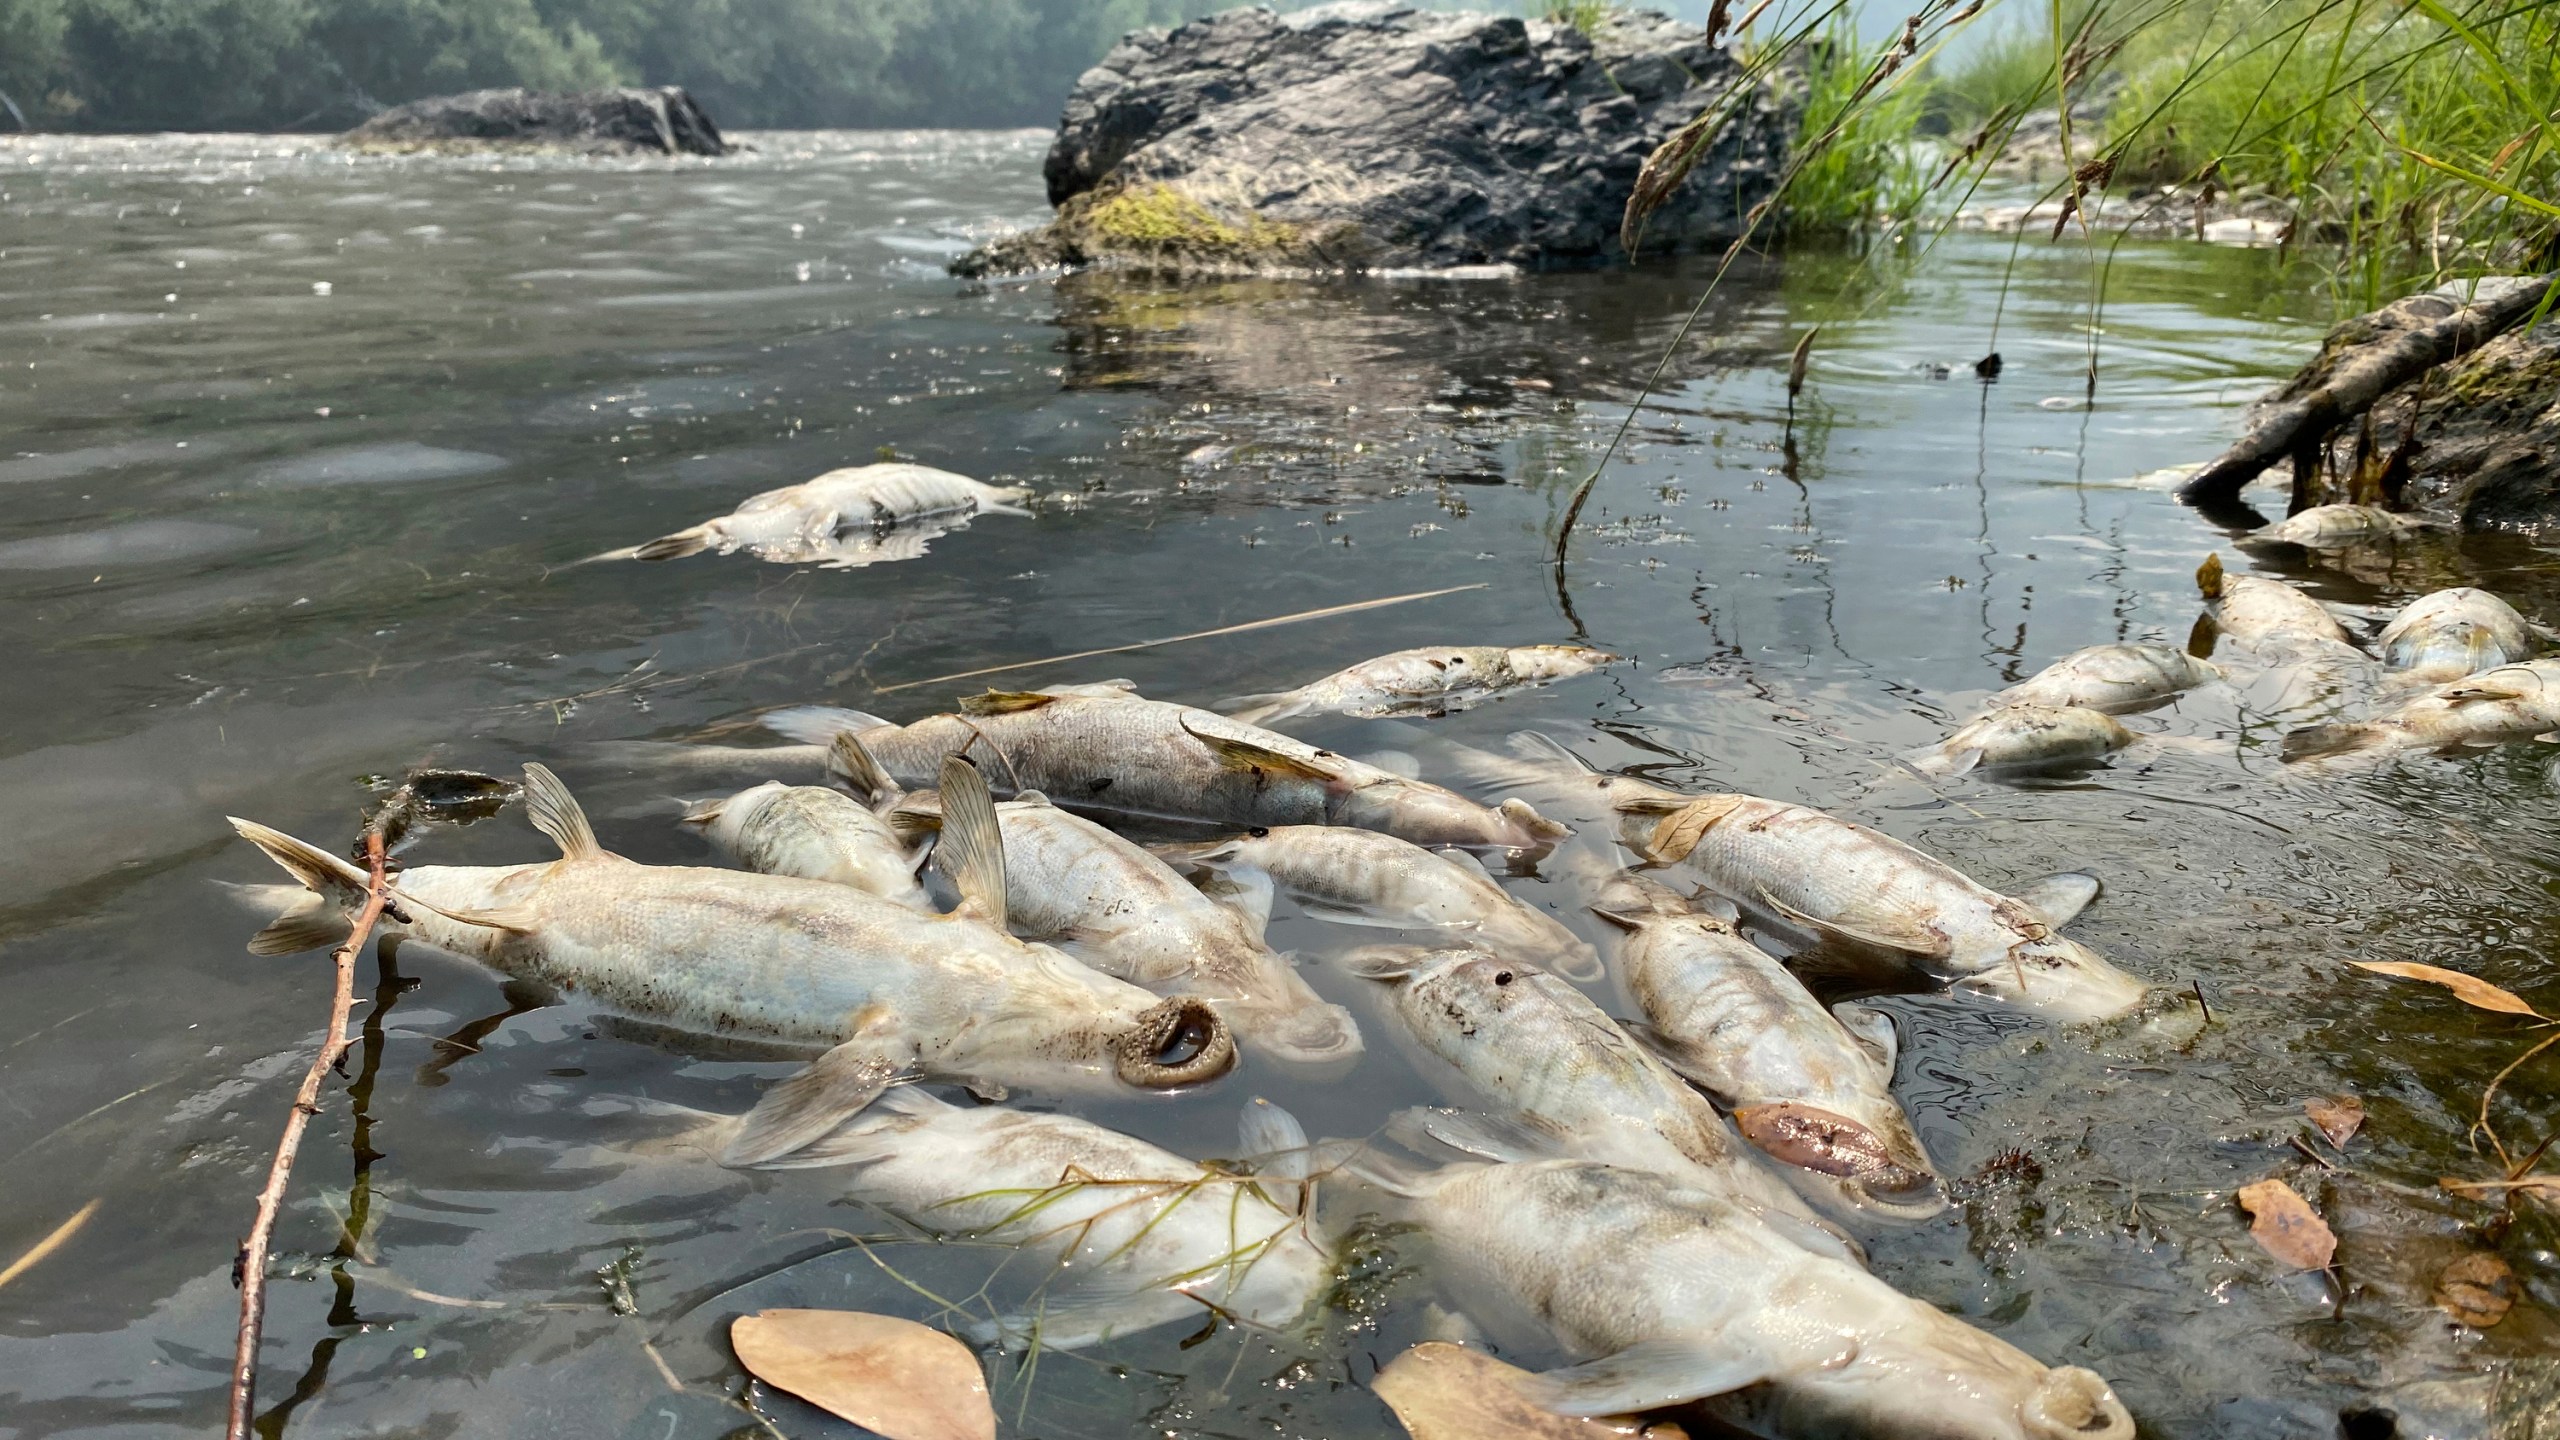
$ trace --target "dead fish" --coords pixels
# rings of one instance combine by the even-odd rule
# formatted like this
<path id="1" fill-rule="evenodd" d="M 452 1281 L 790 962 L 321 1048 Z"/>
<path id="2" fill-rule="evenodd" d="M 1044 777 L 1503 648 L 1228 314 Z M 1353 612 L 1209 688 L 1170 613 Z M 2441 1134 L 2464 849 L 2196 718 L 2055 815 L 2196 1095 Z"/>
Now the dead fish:
<path id="1" fill-rule="evenodd" d="M 2226 574 L 2217 554 L 2210 554 L 2197 571 L 2197 582 L 2221 633 L 2237 643 L 2285 660 L 2364 659 L 2339 621 L 2315 600 L 2281 581 L 2258 576 Z"/>
<path id="2" fill-rule="evenodd" d="M 1203 894 L 1150 851 L 1090 821 L 1057 808 L 1034 790 L 996 807 L 1005 849 L 1009 926 L 1019 935 L 1051 942 L 1097 970 L 1156 991 L 1205 999 L 1225 1014 L 1244 1042 L 1290 1064 L 1325 1064 L 1353 1059 L 1363 1051 L 1360 1029 L 1347 1009 L 1323 1001 L 1291 964 L 1264 944 L 1258 924 Z M 928 833 L 941 825 L 939 796 L 918 794 L 903 800 L 892 816 L 901 826 Z"/>
<path id="3" fill-rule="evenodd" d="M 714 846 L 748 870 L 849 886 L 915 910 L 931 911 L 935 908 L 916 876 L 919 860 L 881 815 L 844 793 L 819 786 L 787 786 L 770 780 L 732 796 L 688 805 L 682 823 L 699 827 Z"/>
<path id="4" fill-rule="evenodd" d="M 2455 680 L 2492 666 L 2532 659 L 2540 647 L 2532 625 L 2508 603 L 2487 591 L 2470 586 L 2432 592 L 2409 603 L 2390 622 L 2375 641 L 2385 664 L 2416 679 L 2440 682 Z"/>
<path id="5" fill-rule="evenodd" d="M 1972 720 L 1937 745 L 1906 755 L 1905 760 L 1921 773 L 1940 776 L 1960 776 L 1976 770 L 2095 762 L 2135 741 L 2135 734 L 2108 714 L 2090 708 L 2010 705 Z"/>
<path id="6" fill-rule="evenodd" d="M 1242 1144 L 1255 1169 L 1205 1165 L 1071 1115 L 952 1105 L 913 1086 L 885 1093 L 868 1112 L 781 1162 L 786 1167 L 858 1166 L 845 1193 L 928 1233 L 1012 1247 L 1008 1274 L 1047 1272 L 1022 1306 L 962 1327 L 974 1342 L 1012 1348 L 1074 1349 L 1166 1324 L 1223 1316 L 1265 1329 L 1285 1326 L 1302 1317 L 1333 1281 L 1332 1244 L 1314 1221 L 1305 1136 L 1288 1112 L 1258 1100 L 1245 1109 Z"/>
<path id="7" fill-rule="evenodd" d="M 1241 869 L 1265 876 L 1314 916 L 1343 924 L 1449 930 L 1493 953 L 1543 966 L 1578 981 L 1594 981 L 1603 974 L 1595 948 L 1553 919 L 1512 896 L 1464 851 L 1444 855 L 1381 833 L 1337 826 L 1281 826 L 1261 828 L 1223 840 L 1156 847 L 1176 868 L 1228 873 Z"/>
<path id="8" fill-rule="evenodd" d="M 1624 657 L 1576 645 L 1416 648 L 1373 658 L 1292 690 L 1233 697 L 1215 707 L 1233 719 L 1252 724 L 1312 713 L 1340 713 L 1358 716 L 1441 714 L 1463 709 L 1505 690 L 1543 685 L 1621 662 Z"/>
<path id="9" fill-rule="evenodd" d="M 2083 648 L 2056 661 L 2023 682 L 1992 697 L 1997 706 L 2025 705 L 2087 708 L 2114 714 L 2146 708 L 2221 676 L 2221 669 L 2174 646 L 2144 643 L 2116 643 Z"/>
<path id="10" fill-rule="evenodd" d="M 585 992 L 622 1014 L 709 1034 L 832 1047 L 805 1071 L 772 1087 L 742 1130 L 729 1158 L 741 1164 L 775 1157 L 825 1133 L 904 1073 L 954 1079 L 991 1093 L 1016 1084 L 1047 1090 L 1179 1087 L 1217 1078 L 1236 1060 L 1231 1034 L 1213 1008 L 1193 998 L 1166 999 L 1004 933 L 1004 858 L 991 802 L 967 765 L 954 761 L 945 779 L 946 831 L 940 857 L 964 899 L 954 915 L 922 914 L 849 887 L 741 871 L 636 864 L 603 849 L 571 794 L 546 767 L 526 766 L 525 800 L 532 821 L 563 853 L 547 865 L 409 868 L 399 876 L 392 929 L 524 980 Z M 287 953 L 333 942 L 366 890 L 364 871 L 268 827 L 234 818 L 232 825 L 320 898 L 259 932 L 252 953 Z"/>
<path id="11" fill-rule="evenodd" d="M 2069 1022 L 2103 1019 L 2131 1010 L 2145 994 L 2144 984 L 2058 931 L 2097 893 L 2087 876 L 2055 876 L 2019 899 L 1989 890 L 1943 862 L 1868 827 L 1804 806 L 1739 794 L 1687 797 L 1634 782 L 1617 789 L 1622 841 L 1657 864 L 1685 864 L 1726 895 L 1821 937 L 1889 954 L 1951 989 Z"/>
<path id="12" fill-rule="evenodd" d="M 2288 543 L 2311 549 L 2342 549 L 2369 542 L 2394 540 L 2421 530 L 2443 528 L 2440 523 L 2418 516 L 2392 512 L 2372 505 L 2333 504 L 2310 507 L 2275 523 L 2260 528 L 2241 538 L 2244 544 Z"/>
<path id="13" fill-rule="evenodd" d="M 1704 1099 L 1576 988 L 1538 968 L 1477 949 L 1377 946 L 1344 957 L 1350 972 L 1392 986 L 1391 1010 L 1420 1045 L 1450 1066 L 1471 1091 L 1560 1153 L 1669 1174 L 1765 1214 L 1809 1244 L 1852 1255 L 1856 1248 L 1761 1161 Z"/>
<path id="14" fill-rule="evenodd" d="M 1483 1302 L 1485 1314 L 1533 1322 L 1579 1362 L 1518 1383 L 1531 1402 L 1571 1417 L 1630 1413 L 1695 1401 L 1743 1433 L 1792 1440 L 2133 1440 L 2135 1424 L 2104 1378 L 2081 1367 L 2047 1367 L 2019 1349 L 1832 1256 L 1799 1248 L 1748 1209 L 1664 1175 L 1585 1161 L 1517 1157 L 1519 1164 L 1456 1163 L 1425 1172 L 1364 1155 L 1350 1171 L 1386 1196 L 1390 1216 L 1420 1224 L 1442 1276 Z"/>
<path id="15" fill-rule="evenodd" d="M 2467 747 L 2488 747 L 2530 739 L 2560 739 L 2560 660 L 2540 660 L 2494 667 L 2426 691 L 2379 719 L 2354 723 L 2311 726 L 2289 733 L 2281 750 L 2287 763 L 2355 757 L 2378 758 L 2414 750 L 2454 750 Z"/>
<path id="16" fill-rule="evenodd" d="M 806 744 L 823 744 L 842 731 L 853 730 L 892 777 L 907 785 L 927 785 L 944 758 L 962 754 L 977 762 L 999 794 L 1035 789 L 1067 809 L 1196 821 L 1238 828 L 1299 824 L 1336 824 L 1378 830 L 1418 844 L 1499 851 L 1530 861 L 1545 855 L 1570 832 L 1517 799 L 1490 808 L 1447 790 L 1190 707 L 1145 700 L 991 691 L 964 703 L 962 714 L 936 715 L 900 727 L 857 712 L 808 706 L 766 715 L 766 726 Z"/>
<path id="17" fill-rule="evenodd" d="M 1617 950 L 1618 972 L 1647 1022 L 1629 1030 L 1732 1115 L 1737 1130 L 1775 1159 L 1831 1179 L 1850 1203 L 1902 1219 L 1926 1219 L 1948 1207 L 1939 1176 L 1890 1087 L 1897 1044 L 1892 1020 L 1877 1009 L 1845 1004 L 1828 1011 L 1780 963 L 1740 934 L 1727 916 L 1692 908 L 1664 885 L 1624 872 L 1600 888 L 1593 912 L 1627 932 Z"/>
<path id="18" fill-rule="evenodd" d="M 600 555 L 593 559 L 669 560 L 711 551 L 726 555 L 744 549 L 763 559 L 792 564 L 826 557 L 844 539 L 887 531 L 901 524 L 990 513 L 1028 515 L 1015 503 L 1028 493 L 1023 489 L 990 486 L 947 471 L 909 463 L 884 463 L 831 470 L 803 483 L 757 494 L 740 503 L 731 513 L 633 547 Z M 909 558 L 903 554 L 885 554 L 871 558 Z"/>

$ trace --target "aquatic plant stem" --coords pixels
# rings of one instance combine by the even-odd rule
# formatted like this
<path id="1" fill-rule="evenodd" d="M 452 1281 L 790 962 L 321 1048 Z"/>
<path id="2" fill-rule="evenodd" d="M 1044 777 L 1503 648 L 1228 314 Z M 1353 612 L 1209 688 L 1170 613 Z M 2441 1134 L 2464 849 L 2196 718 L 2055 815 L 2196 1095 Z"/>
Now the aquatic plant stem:
<path id="1" fill-rule="evenodd" d="M 368 874 L 367 898 L 346 941 L 332 955 L 335 976 L 331 1013 L 326 1033 L 298 1089 L 258 1201 L 255 1220 L 235 1259 L 235 1278 L 242 1296 L 231 1381 L 226 1440 L 250 1440 L 258 1347 L 265 1309 L 267 1258 L 274 1225 L 309 1118 L 317 1112 L 319 1086 L 351 1042 L 345 1029 L 353 1004 L 354 958 L 368 941 L 385 908 L 387 893 L 385 840 L 380 825 L 368 824 L 365 837 Z"/>

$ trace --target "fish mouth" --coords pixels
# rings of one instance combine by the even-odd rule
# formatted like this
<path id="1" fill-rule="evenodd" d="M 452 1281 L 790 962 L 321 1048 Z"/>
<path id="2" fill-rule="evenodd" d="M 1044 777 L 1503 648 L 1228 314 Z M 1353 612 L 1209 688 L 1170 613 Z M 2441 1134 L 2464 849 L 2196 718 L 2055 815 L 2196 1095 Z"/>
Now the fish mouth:
<path id="1" fill-rule="evenodd" d="M 2033 1394 L 2022 1404 L 2020 1416 L 2032 1440 L 2132 1440 L 2136 1432 L 2133 1419 L 2104 1378 L 2082 1367 L 2059 1367 L 2045 1372 Z"/>
<path id="2" fill-rule="evenodd" d="M 1496 812 L 1504 820 L 1510 859 L 1516 863 L 1533 864 L 1551 854 L 1563 840 L 1574 834 L 1570 827 L 1544 817 L 1526 802 L 1515 797 L 1502 802 Z"/>
<path id="3" fill-rule="evenodd" d="M 1739 1108 L 1733 1116 L 1737 1129 L 1754 1145 L 1781 1162 L 1819 1174 L 1835 1177 L 1863 1204 L 1896 1218 L 1925 1219 L 1943 1212 L 1949 1205 L 1941 1179 L 1924 1164 L 1905 1163 L 1873 1130 L 1853 1120 L 1813 1106 L 1792 1102 Z"/>
<path id="4" fill-rule="evenodd" d="M 1140 1088 L 1169 1089 L 1211 1081 L 1227 1073 L 1238 1061 L 1234 1036 L 1227 1022 L 1204 1000 L 1178 996 L 1151 1007 L 1139 1016 L 1134 1026 L 1118 1043 L 1114 1071 L 1121 1081 Z"/>

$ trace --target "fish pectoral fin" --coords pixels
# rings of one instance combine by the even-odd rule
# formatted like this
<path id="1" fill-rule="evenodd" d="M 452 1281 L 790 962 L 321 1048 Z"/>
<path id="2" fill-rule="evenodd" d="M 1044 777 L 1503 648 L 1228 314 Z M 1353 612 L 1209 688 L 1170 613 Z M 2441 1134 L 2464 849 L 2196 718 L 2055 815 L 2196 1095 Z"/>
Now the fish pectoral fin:
<path id="1" fill-rule="evenodd" d="M 874 1005 L 856 1022 L 861 1034 L 833 1048 L 799 1072 L 773 1085 L 742 1119 L 738 1131 L 720 1155 L 720 1163 L 731 1168 L 763 1167 L 823 1140 L 847 1118 L 871 1104 L 902 1073 L 900 1058 L 885 1033 L 886 1008 Z"/>
<path id="2" fill-rule="evenodd" d="M 901 789 L 862 742 L 854 729 L 838 730 L 829 742 L 827 773 L 864 803 L 875 807 L 893 800 L 901 794 Z"/>
<path id="3" fill-rule="evenodd" d="M 1268 874 L 1256 868 L 1240 867 L 1229 870 L 1206 870 L 1190 877 L 1193 884 L 1202 894 L 1237 917 L 1257 942 L 1265 941 L 1275 892 L 1274 882 Z"/>
<path id="4" fill-rule="evenodd" d="M 1075 1287 L 1038 1298 L 1021 1308 L 965 1325 L 964 1331 L 977 1345 L 996 1344 L 1008 1349 L 1077 1349 L 1112 1338 L 1211 1313 L 1207 1303 L 1172 1288 L 1116 1289 Z"/>
<path id="5" fill-rule="evenodd" d="M 1833 1016 L 1877 1063 L 1885 1075 L 1890 1077 L 1896 1066 L 1899 1042 L 1898 1033 L 1890 1016 L 1882 1010 L 1849 1002 L 1842 1002 L 1830 1007 Z"/>
<path id="6" fill-rule="evenodd" d="M 1239 1123 L 1239 1159 L 1251 1162 L 1256 1174 L 1276 1180 L 1303 1182 L 1310 1177 L 1311 1165 L 1310 1143 L 1302 1125 L 1288 1110 L 1257 1096 L 1245 1104 Z"/>
<path id="7" fill-rule="evenodd" d="M 963 714 L 982 717 L 1029 711 L 1055 703 L 1062 697 L 1042 692 L 1002 691 L 990 688 L 977 695 L 958 698 L 957 704 Z"/>
<path id="8" fill-rule="evenodd" d="M 936 859 L 961 896 L 958 911 L 1002 930 L 1008 913 L 1007 883 L 1000 825 L 986 781 L 975 765 L 956 755 L 944 758 L 939 775 L 942 816 Z"/>
<path id="9" fill-rule="evenodd" d="M 1592 1361 L 1523 1378 L 1515 1382 L 1523 1398 L 1560 1415 L 1586 1417 L 1632 1413 L 1734 1391 L 1776 1376 L 1771 1359 L 1752 1344 L 1719 1336 L 1646 1341 Z"/>
<path id="10" fill-rule="evenodd" d="M 1758 897 L 1761 903 L 1780 918 L 1824 938 L 1922 958 L 1944 958 L 1952 949 L 1945 937 L 1930 932 L 1895 934 L 1865 929 L 1820 919 L 1789 905 L 1762 889 Z"/>
<path id="11" fill-rule="evenodd" d="M 1300 897 L 1296 902 L 1303 913 L 1312 918 L 1331 923 L 1363 927 L 1399 929 L 1419 928 L 1452 929 L 1461 927 L 1440 926 L 1417 918 L 1388 915 L 1369 909 L 1328 900 Z"/>
<path id="12" fill-rule="evenodd" d="M 2059 872 L 2041 878 L 2012 893 L 2010 897 L 2028 906 L 2051 928 L 2059 929 L 2079 916 L 2103 891 L 2102 882 L 2096 877 L 2082 872 Z"/>
<path id="13" fill-rule="evenodd" d="M 1592 915 L 1620 929 L 1630 932 L 1639 931 L 1660 917 L 1653 914 L 1593 905 L 1587 908 Z"/>
<path id="14" fill-rule="evenodd" d="M 539 927 L 540 918 L 535 906 L 529 903 L 500 909 L 452 909 L 427 904 L 410 897 L 402 896 L 410 905 L 456 923 L 518 934 L 530 934 Z"/>
<path id="15" fill-rule="evenodd" d="M 1246 739 L 1203 733 L 1185 716 L 1179 722 L 1185 732 L 1208 748 L 1222 766 L 1232 770 L 1262 770 L 1285 776 L 1330 783 L 1339 780 L 1339 770 L 1316 759 L 1292 756 Z"/>
<path id="16" fill-rule="evenodd" d="M 1641 1044 L 1645 1051 L 1682 1078 L 1712 1097 L 1720 1097 L 1725 1093 L 1721 1083 L 1710 1068 L 1703 1066 L 1682 1047 L 1671 1041 L 1650 1023 L 1638 1021 L 1621 1021 L 1621 1027 Z"/>
<path id="17" fill-rule="evenodd" d="M 602 857 L 607 854 L 595 836 L 586 814 L 562 781 L 550 769 L 538 763 L 525 764 L 523 792 L 529 818 L 533 826 L 561 849 L 564 858 L 573 861 Z"/>
<path id="18" fill-rule="evenodd" d="M 1373 945 L 1359 948 L 1340 957 L 1339 962 L 1344 970 L 1357 977 L 1385 982 L 1401 981 L 1419 969 L 1432 952 L 1429 947 L 1412 945 Z"/>
<path id="19" fill-rule="evenodd" d="M 1555 1159 L 1564 1152 L 1560 1138 L 1521 1119 L 1438 1107 L 1412 1107 L 1391 1117 L 1383 1133 L 1414 1149 L 1427 1152 L 1430 1147 L 1416 1142 L 1426 1140 L 1455 1151 L 1502 1163 Z"/>

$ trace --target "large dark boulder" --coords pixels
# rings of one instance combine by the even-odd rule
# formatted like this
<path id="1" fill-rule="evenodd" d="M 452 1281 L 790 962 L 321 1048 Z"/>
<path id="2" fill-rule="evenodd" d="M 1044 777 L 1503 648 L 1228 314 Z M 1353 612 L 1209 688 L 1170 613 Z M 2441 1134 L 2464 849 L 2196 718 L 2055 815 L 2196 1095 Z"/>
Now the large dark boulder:
<path id="1" fill-rule="evenodd" d="M 684 89 L 671 87 L 619 88 L 572 93 L 535 92 L 519 88 L 493 89 L 421 100 L 382 112 L 340 137 L 346 143 L 364 148 L 425 149 L 500 147 L 550 148 L 603 153 L 647 152 L 717 156 L 731 151 L 716 126 Z"/>
<path id="2" fill-rule="evenodd" d="M 1056 220 L 1042 230 L 998 241 L 954 264 L 964 274 L 1099 262 L 1205 269 L 1348 269 L 1589 263 L 1618 255 L 1621 211 L 1649 152 L 1737 85 L 1740 67 L 1697 28 L 1649 11 L 1617 12 L 1586 34 L 1572 26 L 1491 14 L 1424 11 L 1389 3 L 1343 3 L 1282 15 L 1255 7 L 1127 37 L 1076 84 L 1045 168 Z M 1641 244 L 1648 253 L 1721 243 L 1740 233 L 1748 210 L 1772 192 L 1792 137 L 1797 108 L 1782 81 L 1737 98 L 1741 109 L 1685 184 L 1648 221 Z"/>

